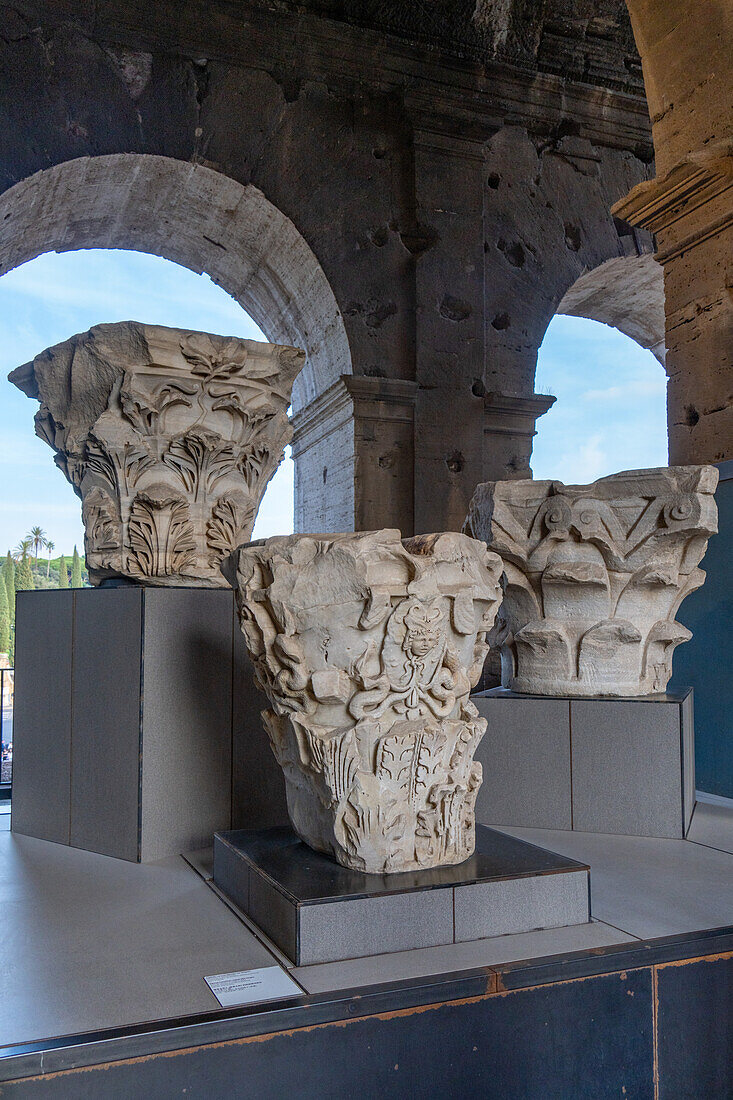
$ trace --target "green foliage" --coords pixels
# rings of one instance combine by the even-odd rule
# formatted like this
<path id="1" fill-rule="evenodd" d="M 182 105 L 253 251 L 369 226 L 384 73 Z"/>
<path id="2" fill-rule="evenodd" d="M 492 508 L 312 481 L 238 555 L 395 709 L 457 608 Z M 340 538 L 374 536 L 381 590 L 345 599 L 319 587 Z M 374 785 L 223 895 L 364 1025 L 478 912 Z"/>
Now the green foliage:
<path id="1" fill-rule="evenodd" d="M 4 578 L 0 575 L 0 653 L 8 653 L 10 649 L 10 615 L 6 588 Z"/>
<path id="2" fill-rule="evenodd" d="M 79 588 L 83 587 L 81 562 L 76 545 L 75 545 L 72 559 L 71 580 L 71 588 Z"/>
<path id="3" fill-rule="evenodd" d="M 69 580 L 65 556 L 62 555 L 59 560 L 59 576 L 58 585 L 59 589 L 69 589 Z"/>
<path id="4" fill-rule="evenodd" d="M 15 586 L 16 592 L 30 590 L 34 590 L 35 586 L 29 558 L 27 553 L 23 553 L 17 565 L 15 576 Z"/>
<path id="5" fill-rule="evenodd" d="M 13 625 L 15 618 L 15 564 L 9 549 L 2 567 L 3 580 L 4 580 L 9 608 L 10 621 Z"/>

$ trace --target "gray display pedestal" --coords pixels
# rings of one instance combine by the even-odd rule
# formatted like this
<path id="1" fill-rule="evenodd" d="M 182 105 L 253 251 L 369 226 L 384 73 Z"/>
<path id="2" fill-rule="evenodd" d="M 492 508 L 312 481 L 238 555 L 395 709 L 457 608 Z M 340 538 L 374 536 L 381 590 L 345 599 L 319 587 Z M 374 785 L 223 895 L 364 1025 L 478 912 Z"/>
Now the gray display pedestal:
<path id="1" fill-rule="evenodd" d="M 589 866 L 479 825 L 474 855 L 459 865 L 385 875 L 359 873 L 346 868 L 303 844 L 289 827 L 217 834 L 214 845 L 214 882 L 296 966 L 451 944 L 501 935 L 585 923 L 590 920 Z"/>
<path id="2" fill-rule="evenodd" d="M 267 702 L 255 687 L 231 590 L 127 587 L 17 593 L 13 785 L 11 825 L 13 831 L 129 860 L 150 861 L 210 844 L 215 830 L 285 824 L 288 820 L 281 771 L 272 754 L 259 714 Z"/>
<path id="3" fill-rule="evenodd" d="M 655 837 L 684 838 L 689 827 L 695 798 L 693 703 L 692 690 L 636 699 L 571 699 L 518 695 L 499 687 L 471 697 L 489 726 L 474 758 L 483 765 L 483 781 L 476 804 L 476 820 L 488 825 L 571 830 Z"/>

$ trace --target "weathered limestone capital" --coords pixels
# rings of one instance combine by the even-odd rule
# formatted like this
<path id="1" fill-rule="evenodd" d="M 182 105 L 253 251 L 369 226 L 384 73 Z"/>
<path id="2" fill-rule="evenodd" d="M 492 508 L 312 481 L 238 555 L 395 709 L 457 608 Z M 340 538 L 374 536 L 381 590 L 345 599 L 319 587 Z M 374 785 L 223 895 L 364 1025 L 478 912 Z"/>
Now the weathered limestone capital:
<path id="1" fill-rule="evenodd" d="M 290 818 L 299 836 L 313 848 L 331 854 L 343 865 L 363 872 L 398 872 L 461 862 L 472 854 L 475 842 L 474 804 L 482 776 L 473 754 L 487 726 L 468 698 L 487 654 L 486 638 L 500 601 L 501 561 L 481 543 L 455 532 L 402 539 L 397 529 L 364 533 L 278 537 L 240 548 L 225 566 L 236 585 L 242 627 L 259 682 L 272 706 L 263 715 L 275 756 L 284 770 Z"/>
<path id="2" fill-rule="evenodd" d="M 293 383 L 305 360 L 305 353 L 294 348 L 133 322 L 100 325 L 52 347 L 10 374 L 10 380 L 42 405 L 36 415 L 36 433 L 56 451 L 56 462 L 82 500 L 86 559 L 93 585 L 117 576 L 152 585 L 225 586 L 219 562 L 250 536 L 265 488 L 281 460 L 291 434 L 287 414 Z"/>
<path id="3" fill-rule="evenodd" d="M 623 472 L 586 485 L 565 486 L 562 482 L 525 480 L 481 484 L 474 494 L 464 529 L 502 557 L 504 570 L 504 599 L 501 611 L 502 683 L 520 693 L 567 696 L 639 696 L 664 692 L 671 675 L 674 647 L 692 636 L 674 617 L 684 597 L 702 585 L 706 574 L 697 567 L 705 552 L 709 536 L 717 531 L 717 512 L 714 497 L 719 472 L 712 466 L 689 466 Z"/>

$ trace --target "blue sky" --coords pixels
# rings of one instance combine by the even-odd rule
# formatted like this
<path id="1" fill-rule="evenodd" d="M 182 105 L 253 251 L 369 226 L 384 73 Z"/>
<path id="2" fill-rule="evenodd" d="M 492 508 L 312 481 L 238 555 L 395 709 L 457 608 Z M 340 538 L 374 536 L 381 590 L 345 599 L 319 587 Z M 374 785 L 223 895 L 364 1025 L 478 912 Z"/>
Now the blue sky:
<path id="1" fill-rule="evenodd" d="M 70 553 L 75 543 L 82 549 L 83 539 L 79 500 L 54 463 L 51 449 L 34 435 L 33 417 L 38 405 L 7 382 L 7 373 L 45 348 L 95 324 L 129 319 L 264 340 L 264 336 L 240 306 L 206 276 L 199 276 L 173 263 L 140 253 L 98 250 L 41 256 L 0 278 L 0 502 L 0 552 L 15 545 L 32 525 L 43 526 L 59 552 Z M 579 318 L 556 317 L 548 330 L 538 359 L 537 391 L 555 393 L 558 402 L 539 422 L 532 465 L 535 477 L 584 482 L 618 470 L 666 464 L 665 375 L 653 356 L 612 328 Z M 292 531 L 293 466 L 288 457 L 270 483 L 257 519 L 255 537 Z"/>

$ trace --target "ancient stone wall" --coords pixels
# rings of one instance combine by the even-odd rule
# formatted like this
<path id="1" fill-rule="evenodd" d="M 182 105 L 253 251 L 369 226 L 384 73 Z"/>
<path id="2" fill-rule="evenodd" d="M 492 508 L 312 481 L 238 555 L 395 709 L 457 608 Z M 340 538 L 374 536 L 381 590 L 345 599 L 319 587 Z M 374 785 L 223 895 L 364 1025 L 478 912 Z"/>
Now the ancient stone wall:
<path id="1" fill-rule="evenodd" d="M 214 227 L 172 171 L 134 192 L 136 205 L 114 200 L 96 223 L 88 197 L 73 198 L 76 230 L 68 239 L 48 226 L 49 247 L 122 246 L 161 251 L 180 262 L 209 272 L 249 310 L 271 338 L 307 348 L 310 360 L 295 399 L 305 415 L 295 426 L 299 526 L 312 529 L 398 525 L 405 533 L 460 527 L 475 485 L 484 479 L 528 476 L 534 419 L 545 405 L 532 405 L 537 347 L 563 296 L 582 274 L 613 258 L 652 251 L 648 234 L 633 235 L 609 215 L 610 205 L 649 175 L 652 152 L 646 105 L 630 76 L 623 19 L 608 16 L 609 67 L 604 78 L 595 61 L 576 84 L 578 52 L 599 41 L 600 24 L 569 18 L 538 24 L 531 49 L 518 46 L 515 11 L 506 34 L 483 16 L 483 50 L 437 49 L 401 23 L 385 36 L 336 11 L 323 16 L 290 8 L 193 0 L 157 4 L 10 0 L 2 8 L 0 126 L 13 137 L 0 154 L 0 183 L 7 189 L 35 173 L 85 156 L 147 154 L 219 176 L 208 205 L 218 211 Z M 322 276 L 333 295 L 336 311 L 299 309 L 307 279 L 285 292 L 281 265 L 242 270 L 243 206 L 232 185 L 255 190 L 294 230 L 280 257 L 302 240 L 315 280 Z M 350 425 L 335 426 L 337 480 L 323 456 L 324 423 L 305 413 L 337 380 L 341 371 L 398 388 L 383 405 L 391 410 L 378 432 L 370 396 L 351 395 Z M 318 359 L 322 325 L 327 319 L 343 343 Z M 275 226 L 257 227 L 263 256 L 283 242 Z M 10 264 L 29 258 L 10 248 Z M 523 401 L 518 429 L 513 400 Z M 58 209 L 59 223 L 68 222 L 70 211 Z M 289 296 L 295 317 L 284 317 Z"/>

